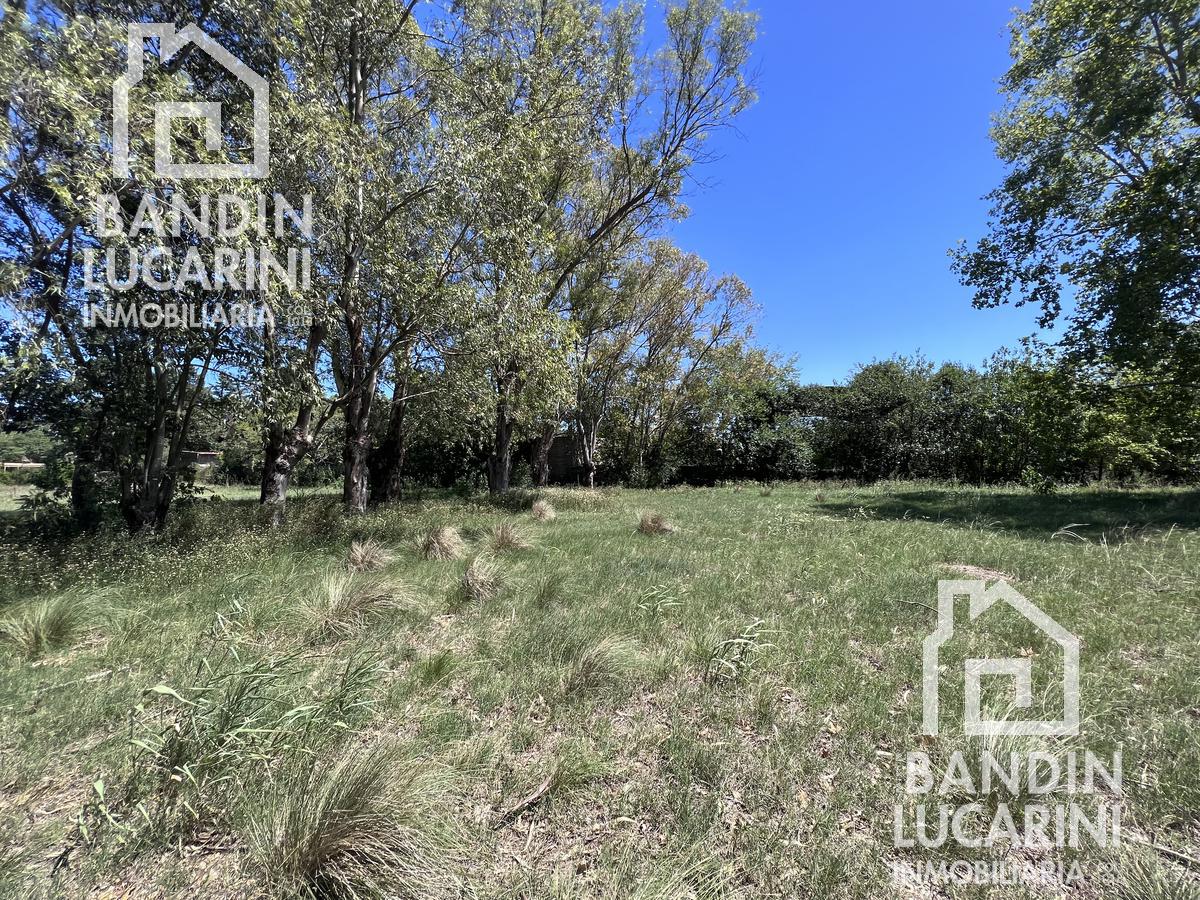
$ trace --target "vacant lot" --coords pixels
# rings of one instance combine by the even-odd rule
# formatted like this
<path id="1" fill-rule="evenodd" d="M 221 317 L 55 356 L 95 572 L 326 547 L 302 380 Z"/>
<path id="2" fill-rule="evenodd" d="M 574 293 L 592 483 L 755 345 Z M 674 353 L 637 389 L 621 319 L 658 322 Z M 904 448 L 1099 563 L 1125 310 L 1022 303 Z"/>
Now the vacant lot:
<path id="1" fill-rule="evenodd" d="M 1124 846 L 1086 864 L 1069 897 L 1196 897 L 1188 872 L 1200 853 L 1200 494 L 1180 491 L 1077 491 L 1042 497 L 1016 491 L 891 484 L 865 489 L 808 485 L 610 493 L 555 491 L 515 498 L 506 506 L 437 495 L 346 521 L 330 498 L 304 497 L 279 532 L 260 526 L 253 503 L 226 498 L 192 505 L 156 540 L 106 536 L 68 545 L 17 542 L 4 548 L 0 606 L 0 880 L 9 896 L 239 896 L 566 897 L 917 897 L 921 890 L 891 883 L 889 861 L 919 858 L 894 848 L 892 827 L 905 753 L 922 748 L 937 761 L 970 744 L 949 721 L 938 739 L 921 737 L 921 641 L 934 628 L 938 578 L 1004 577 L 1082 640 L 1082 731 L 1069 746 L 1124 755 Z M 937 887 L 924 896 L 1057 896 L 1067 890 L 1050 882 L 1041 887 Z M 1052 655 L 1014 624 L 974 642 L 1017 640 L 1021 655 L 1050 666 Z M 1038 684 L 1033 707 L 1052 706 L 1053 691 Z M 1064 859 L 1053 848 L 1021 858 Z M 951 670 L 974 643 L 942 662 Z"/>

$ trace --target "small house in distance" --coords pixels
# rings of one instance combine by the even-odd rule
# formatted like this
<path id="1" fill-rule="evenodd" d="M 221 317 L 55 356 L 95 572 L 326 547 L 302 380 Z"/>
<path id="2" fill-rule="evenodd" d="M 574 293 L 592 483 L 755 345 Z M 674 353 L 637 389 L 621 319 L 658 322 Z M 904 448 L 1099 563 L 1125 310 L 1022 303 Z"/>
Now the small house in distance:
<path id="1" fill-rule="evenodd" d="M 209 468 L 216 465 L 220 460 L 220 455 L 219 451 L 207 451 L 185 450 L 181 452 L 180 462 L 185 466 L 193 466 L 199 469 Z"/>

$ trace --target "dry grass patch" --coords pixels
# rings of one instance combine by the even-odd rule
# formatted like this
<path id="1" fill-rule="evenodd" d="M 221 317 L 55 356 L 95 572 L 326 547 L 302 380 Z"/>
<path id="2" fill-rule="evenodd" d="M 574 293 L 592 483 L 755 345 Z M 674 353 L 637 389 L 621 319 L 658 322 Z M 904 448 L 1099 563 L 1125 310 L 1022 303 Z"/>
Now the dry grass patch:
<path id="1" fill-rule="evenodd" d="M 557 513 L 553 505 L 548 500 L 540 499 L 533 503 L 531 510 L 531 517 L 537 521 L 544 522 L 554 521 L 557 517 Z"/>
<path id="2" fill-rule="evenodd" d="M 647 535 L 654 535 L 671 534 L 677 531 L 676 526 L 669 522 L 663 513 L 651 511 L 641 511 L 637 530 L 641 533 Z"/>
<path id="3" fill-rule="evenodd" d="M 641 657 L 636 643 L 629 639 L 609 636 L 580 648 L 571 658 L 561 684 L 564 696 L 572 696 L 608 687 L 619 683 L 641 665 Z"/>
<path id="4" fill-rule="evenodd" d="M 308 624 L 308 632 L 311 639 L 342 638 L 366 624 L 373 616 L 391 609 L 407 608 L 415 604 L 415 598 L 406 587 L 395 580 L 350 572 L 332 571 L 324 576 L 309 599 L 302 604 L 301 611 Z"/>
<path id="5" fill-rule="evenodd" d="M 531 544 L 513 523 L 502 523 L 493 528 L 491 545 L 494 552 L 500 552 L 523 551 L 532 548 Z"/>
<path id="6" fill-rule="evenodd" d="M 367 897 L 444 898 L 463 897 L 464 884 L 456 874 L 456 841 L 445 825 L 453 819 L 446 797 L 445 779 L 428 764 L 408 758 L 393 748 L 351 746 L 332 760 L 312 760 L 283 775 L 252 820 L 249 837 L 251 859 L 277 891 L 288 896 L 350 900 Z"/>
<path id="7" fill-rule="evenodd" d="M 971 578 L 991 581 L 998 580 L 1013 581 L 1013 576 L 997 570 L 973 565 L 944 563 L 941 567 L 949 573 L 963 575 Z"/>
<path id="8" fill-rule="evenodd" d="M 382 569 L 389 565 L 393 558 L 391 553 L 373 540 L 352 541 L 348 557 L 348 568 L 355 572 L 370 572 Z"/>
<path id="9" fill-rule="evenodd" d="M 452 526 L 443 526 L 433 529 L 427 533 L 420 543 L 418 549 L 422 558 L 429 560 L 455 560 L 463 558 L 466 552 L 466 545 L 458 529 Z"/>
<path id="10" fill-rule="evenodd" d="M 470 602 L 481 604 L 496 600 L 503 585 L 498 568 L 493 560 L 481 555 L 474 558 L 467 567 L 461 580 L 460 587 L 463 598 Z"/>

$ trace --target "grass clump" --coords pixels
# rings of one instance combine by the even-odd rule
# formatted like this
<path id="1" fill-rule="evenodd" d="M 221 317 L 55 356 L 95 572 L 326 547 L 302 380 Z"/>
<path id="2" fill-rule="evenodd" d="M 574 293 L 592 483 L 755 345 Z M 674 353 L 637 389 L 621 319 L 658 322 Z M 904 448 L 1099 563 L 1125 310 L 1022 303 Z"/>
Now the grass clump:
<path id="1" fill-rule="evenodd" d="M 372 710 L 371 694 L 381 675 L 377 657 L 367 654 L 335 662 L 319 673 L 308 672 L 300 655 L 242 661 L 232 652 L 214 668 L 202 660 L 200 676 L 195 684 L 174 688 L 163 683 L 146 690 L 130 718 L 132 756 L 128 762 L 128 775 L 107 789 L 102 779 L 94 784 L 95 798 L 85 805 L 79 821 L 92 836 L 115 827 L 134 850 L 175 845 L 199 833 L 232 832 L 246 808 L 257 808 L 261 797 L 258 786 L 269 780 L 279 760 L 299 748 L 310 754 L 330 735 L 361 722 Z"/>
<path id="2" fill-rule="evenodd" d="M 34 659 L 49 651 L 67 645 L 82 626 L 83 611 L 77 599 L 69 595 L 61 595 L 31 604 L 21 611 L 0 622 L 0 642 L 9 646 L 25 659 Z"/>
<path id="3" fill-rule="evenodd" d="M 513 523 L 502 523 L 493 528 L 491 545 L 494 552 L 500 552 L 523 551 L 532 548 L 531 544 Z"/>
<path id="4" fill-rule="evenodd" d="M 374 541 L 370 540 L 352 542 L 348 557 L 348 567 L 351 571 L 360 573 L 378 571 L 389 565 L 393 557 L 390 552 Z"/>
<path id="5" fill-rule="evenodd" d="M 499 595 L 502 585 L 502 581 L 496 563 L 486 556 L 481 555 L 475 557 L 466 568 L 460 583 L 462 598 L 469 602 L 481 604 L 495 600 Z"/>
<path id="6" fill-rule="evenodd" d="M 531 515 L 534 520 L 542 522 L 547 522 L 554 521 L 557 517 L 557 513 L 553 505 L 548 500 L 540 499 L 533 503 L 531 510 Z"/>
<path id="7" fill-rule="evenodd" d="M 466 547 L 459 530 L 452 526 L 442 526 L 430 530 L 421 541 L 418 548 L 420 555 L 427 560 L 455 560 L 460 559 L 465 555 Z"/>
<path id="8" fill-rule="evenodd" d="M 532 599 L 535 606 L 540 609 L 546 609 L 560 602 L 565 597 L 566 578 L 565 574 L 559 571 L 552 571 L 540 579 L 534 587 Z"/>
<path id="9" fill-rule="evenodd" d="M 581 646 L 570 658 L 562 682 L 563 695 L 570 697 L 600 690 L 620 683 L 640 665 L 641 659 L 637 646 L 633 641 L 623 638 L 609 636 L 592 643 Z"/>
<path id="10" fill-rule="evenodd" d="M 677 529 L 662 513 L 651 511 L 643 511 L 640 515 L 637 531 L 645 535 L 654 535 L 673 534 Z"/>
<path id="11" fill-rule="evenodd" d="M 737 634 L 732 637 L 714 642 L 701 639 L 694 644 L 693 653 L 706 683 L 713 684 L 726 684 L 742 680 L 748 672 L 754 657 L 769 646 L 763 639 L 763 620 L 756 620 L 747 625 Z"/>
<path id="12" fill-rule="evenodd" d="M 1189 876 L 1182 868 L 1174 867 L 1170 869 L 1148 854 L 1125 853 L 1123 859 L 1116 887 L 1116 896 L 1123 900 L 1200 900 L 1200 881 Z"/>
<path id="13" fill-rule="evenodd" d="M 278 892 L 288 896 L 350 900 L 368 897 L 445 898 L 462 896 L 463 886 L 456 874 L 455 843 L 445 826 L 452 813 L 445 803 L 445 780 L 427 763 L 407 757 L 392 746 L 381 745 L 372 747 L 351 746 L 331 759 L 307 759 L 280 778 L 250 822 L 249 839 L 250 857 Z"/>
<path id="14" fill-rule="evenodd" d="M 325 574 L 314 592 L 301 607 L 302 614 L 308 623 L 307 633 L 311 639 L 344 638 L 367 623 L 370 618 L 384 611 L 409 606 L 413 601 L 407 590 L 393 580 L 369 576 L 351 572 L 332 571 Z"/>

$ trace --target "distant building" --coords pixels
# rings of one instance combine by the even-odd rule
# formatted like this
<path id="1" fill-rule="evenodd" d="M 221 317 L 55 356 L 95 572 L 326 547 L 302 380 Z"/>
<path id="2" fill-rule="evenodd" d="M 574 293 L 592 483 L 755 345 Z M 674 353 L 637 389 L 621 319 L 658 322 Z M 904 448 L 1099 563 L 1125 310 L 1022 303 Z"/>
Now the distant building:
<path id="1" fill-rule="evenodd" d="M 183 450 L 180 459 L 182 465 L 187 466 L 193 466 L 199 469 L 209 468 L 216 465 L 220 462 L 220 455 L 219 451 L 195 451 Z"/>
<path id="2" fill-rule="evenodd" d="M 6 462 L 0 463 L 3 472 L 30 471 L 37 471 L 45 468 L 45 463 L 32 462 L 27 459 L 18 462 Z"/>

